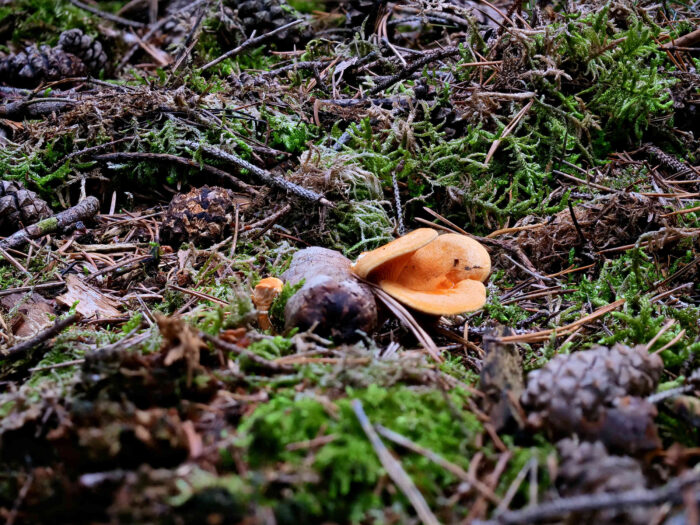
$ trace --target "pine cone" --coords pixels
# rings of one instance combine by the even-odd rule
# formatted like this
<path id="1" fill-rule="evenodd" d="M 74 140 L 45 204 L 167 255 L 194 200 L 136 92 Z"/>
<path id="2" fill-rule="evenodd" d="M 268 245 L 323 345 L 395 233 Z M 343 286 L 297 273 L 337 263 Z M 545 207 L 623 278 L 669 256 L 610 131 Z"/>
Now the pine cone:
<path id="1" fill-rule="evenodd" d="M 39 48 L 33 46 L 27 47 L 22 52 L 0 59 L 0 81 L 12 86 L 25 87 L 34 87 L 45 81 L 50 81 L 72 76 L 80 76 L 85 74 L 86 67 L 79 58 L 59 47 L 52 48 L 44 45 Z"/>
<path id="2" fill-rule="evenodd" d="M 197 245 L 210 245 L 224 238 L 230 231 L 233 220 L 237 197 L 232 191 L 218 187 L 203 186 L 197 189 L 192 189 L 188 194 L 178 194 L 174 196 L 169 206 L 160 230 L 160 240 L 165 244 L 176 246 L 183 242 L 191 241 Z"/>
<path id="3" fill-rule="evenodd" d="M 65 51 L 78 57 L 90 71 L 97 72 L 103 68 L 107 62 L 107 57 L 100 42 L 85 34 L 79 29 L 71 29 L 62 33 L 59 38 L 59 46 Z"/>
<path id="4" fill-rule="evenodd" d="M 258 36 L 266 33 L 298 19 L 300 15 L 284 0 L 250 0 L 238 1 L 234 0 L 227 2 L 229 6 L 236 10 L 236 17 L 247 38 L 254 29 Z M 296 26 L 275 35 L 272 41 L 279 45 L 299 43 L 312 37 L 311 33 L 303 28 Z"/>
<path id="5" fill-rule="evenodd" d="M 52 215 L 52 212 L 45 201 L 38 197 L 36 193 L 28 190 L 24 189 L 20 183 L 13 181 L 0 181 L 0 234 L 5 235 L 13 233 L 20 229 Z"/>
<path id="6" fill-rule="evenodd" d="M 616 493 L 645 488 L 646 481 L 639 463 L 633 458 L 609 455 L 604 445 L 599 442 L 578 442 L 572 439 L 565 439 L 556 444 L 561 459 L 555 483 L 560 495 L 565 497 L 581 495 Z M 650 523 L 651 513 L 649 509 L 641 508 L 634 508 L 623 511 L 604 510 L 593 513 L 583 513 L 568 517 L 567 523 L 589 523 L 593 524 L 614 523 L 644 524 Z"/>
<path id="7" fill-rule="evenodd" d="M 341 10 L 345 15 L 345 26 L 351 28 L 359 28 L 366 19 L 368 23 L 365 28 L 366 32 L 371 33 L 374 29 L 374 22 L 376 22 L 377 16 L 383 10 L 386 3 L 379 0 L 341 0 L 338 2 Z"/>
<path id="8" fill-rule="evenodd" d="M 527 387 L 521 398 L 522 406 L 531 412 L 527 420 L 534 425 L 544 424 L 557 431 L 570 432 L 579 426 L 582 421 L 597 421 L 607 407 L 612 407 L 617 399 L 626 396 L 645 396 L 653 392 L 657 385 L 664 366 L 659 356 L 650 353 L 642 346 L 630 347 L 617 343 L 613 348 L 598 347 L 568 355 L 558 355 L 542 368 L 529 373 Z"/>

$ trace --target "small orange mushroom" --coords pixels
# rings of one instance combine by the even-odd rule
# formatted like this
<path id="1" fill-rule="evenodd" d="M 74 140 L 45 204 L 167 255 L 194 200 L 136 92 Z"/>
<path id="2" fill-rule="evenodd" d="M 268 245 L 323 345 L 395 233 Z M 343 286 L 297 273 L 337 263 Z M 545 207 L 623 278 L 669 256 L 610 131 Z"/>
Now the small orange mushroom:
<path id="1" fill-rule="evenodd" d="M 251 298 L 255 307 L 258 312 L 258 325 L 263 330 L 270 330 L 271 324 L 269 317 L 269 309 L 277 296 L 281 293 L 283 287 L 283 283 L 280 279 L 272 277 L 268 277 L 263 279 L 256 285 Z"/>
<path id="2" fill-rule="evenodd" d="M 351 269 L 355 274 L 379 285 L 386 293 L 415 310 L 434 315 L 453 315 L 475 310 L 483 306 L 486 300 L 486 290 L 483 283 L 488 277 L 491 267 L 490 258 L 486 250 L 479 242 L 465 235 L 451 234 L 438 235 L 437 231 L 427 228 L 420 228 L 373 251 L 361 255 Z"/>

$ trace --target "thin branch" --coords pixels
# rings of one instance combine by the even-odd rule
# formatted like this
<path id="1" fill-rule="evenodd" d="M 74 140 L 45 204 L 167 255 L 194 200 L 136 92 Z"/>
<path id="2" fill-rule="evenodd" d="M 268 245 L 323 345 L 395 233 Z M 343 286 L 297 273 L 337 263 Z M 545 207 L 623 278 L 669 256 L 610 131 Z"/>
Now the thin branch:
<path id="1" fill-rule="evenodd" d="M 95 15 L 118 24 L 137 28 L 141 28 L 147 26 L 144 23 L 123 18 L 119 16 L 109 13 L 88 5 L 78 0 L 68 0 L 75 6 L 89 12 Z"/>
<path id="2" fill-rule="evenodd" d="M 170 154 L 143 152 L 119 152 L 97 155 L 93 157 L 95 160 L 107 162 L 125 162 L 142 160 L 157 161 L 155 162 L 164 161 L 180 164 L 195 169 L 199 169 L 215 176 L 220 179 L 225 180 L 238 189 L 252 195 L 259 195 L 259 192 L 251 186 L 232 175 L 218 168 L 204 164 L 201 164 L 193 160 Z"/>
<path id="3" fill-rule="evenodd" d="M 656 489 L 648 490 L 637 490 L 615 493 L 591 494 L 559 499 L 516 511 L 509 511 L 497 516 L 492 520 L 480 523 L 480 525 L 504 525 L 534 523 L 575 512 L 587 512 L 605 509 L 615 509 L 632 508 L 636 506 L 651 506 L 666 503 L 678 504 L 683 503 L 684 489 L 700 483 L 700 474 L 694 473 L 687 476 L 682 476 L 671 481 L 665 485 Z"/>
<path id="4" fill-rule="evenodd" d="M 291 373 L 297 370 L 292 366 L 273 362 L 258 355 L 238 345 L 226 342 L 220 339 L 204 333 L 200 333 L 201 338 L 213 344 L 215 347 L 225 351 L 232 352 L 242 357 L 244 357 L 259 366 L 273 372 L 280 372 Z"/>
<path id="5" fill-rule="evenodd" d="M 472 475 L 457 465 L 446 460 L 441 456 L 434 452 L 421 446 L 402 435 L 391 430 L 379 424 L 375 424 L 374 427 L 381 436 L 394 442 L 416 453 L 424 456 L 449 472 L 459 479 L 472 485 L 485 497 L 493 503 L 498 504 L 501 500 L 489 487 L 477 479 Z"/>
<path id="6" fill-rule="evenodd" d="M 225 53 L 201 67 L 201 71 L 205 71 L 210 68 L 218 64 L 224 60 L 238 55 L 243 51 L 250 47 L 255 46 L 267 40 L 273 36 L 303 22 L 303 19 L 298 19 L 262 35 L 254 38 L 249 38 L 237 47 Z"/>
<path id="7" fill-rule="evenodd" d="M 374 95 L 382 91 L 400 81 L 410 77 L 414 73 L 431 62 L 453 56 L 459 54 L 459 48 L 455 47 L 451 47 L 427 53 L 421 58 L 415 61 L 409 66 L 403 69 L 397 74 L 387 79 L 370 90 L 370 94 Z"/>
<path id="8" fill-rule="evenodd" d="M 179 145 L 195 149 L 200 149 L 210 155 L 221 160 L 228 162 L 248 171 L 264 183 L 274 187 L 288 191 L 303 199 L 329 206 L 333 205 L 324 196 L 312 190 L 302 187 L 283 178 L 274 175 L 268 171 L 260 168 L 232 153 L 210 146 L 193 141 L 182 141 Z"/>
<path id="9" fill-rule="evenodd" d="M 34 348 L 44 343 L 56 335 L 58 335 L 62 330 L 80 320 L 80 314 L 74 314 L 58 321 L 51 326 L 29 339 L 11 347 L 0 352 L 3 356 L 13 358 L 23 355 Z"/>

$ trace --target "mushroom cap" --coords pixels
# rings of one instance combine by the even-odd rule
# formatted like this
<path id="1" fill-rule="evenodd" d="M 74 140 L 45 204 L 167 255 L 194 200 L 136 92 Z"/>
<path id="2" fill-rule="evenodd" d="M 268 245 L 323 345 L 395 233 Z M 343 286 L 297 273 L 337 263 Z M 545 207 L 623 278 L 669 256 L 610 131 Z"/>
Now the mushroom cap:
<path id="1" fill-rule="evenodd" d="M 490 256 L 484 247 L 477 241 L 467 236 L 459 234 L 444 234 L 414 252 L 396 277 L 386 280 L 393 280 L 410 289 L 424 291 L 431 291 L 441 288 L 451 288 L 459 282 L 465 280 L 473 280 L 482 282 L 487 279 L 491 269 Z"/>
<path id="2" fill-rule="evenodd" d="M 267 310 L 270 306 L 276 297 L 283 289 L 283 281 L 274 277 L 268 277 L 261 280 L 255 287 L 252 296 L 252 300 L 256 309 L 259 310 Z"/>
<path id="3" fill-rule="evenodd" d="M 486 303 L 486 289 L 483 283 L 476 280 L 466 279 L 459 282 L 452 288 L 441 288 L 431 291 L 421 291 L 409 288 L 402 284 L 390 281 L 380 281 L 380 288 L 402 303 L 420 312 L 433 315 L 455 315 L 479 309 Z"/>
<path id="4" fill-rule="evenodd" d="M 419 228 L 380 247 L 372 251 L 362 253 L 350 269 L 358 276 L 363 279 L 367 278 L 370 273 L 386 263 L 412 253 L 434 240 L 438 237 L 438 232 L 430 228 Z M 399 263 L 404 261 L 396 261 Z"/>

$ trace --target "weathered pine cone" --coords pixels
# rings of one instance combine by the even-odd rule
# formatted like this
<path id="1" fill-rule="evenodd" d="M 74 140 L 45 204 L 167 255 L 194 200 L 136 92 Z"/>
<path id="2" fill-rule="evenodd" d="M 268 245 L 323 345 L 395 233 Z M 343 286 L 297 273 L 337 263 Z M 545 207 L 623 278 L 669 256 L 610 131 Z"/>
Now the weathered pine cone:
<path id="1" fill-rule="evenodd" d="M 192 242 L 198 246 L 208 246 L 223 239 L 230 231 L 234 219 L 237 196 L 230 190 L 218 187 L 204 186 L 200 188 L 195 188 L 186 194 L 178 194 L 173 197 L 166 213 L 159 235 L 161 242 L 172 246 L 176 246 L 183 242 Z"/>
<path id="2" fill-rule="evenodd" d="M 0 60 L 0 78 L 5 84 L 21 87 L 34 87 L 45 81 L 51 81 L 67 77 L 85 75 L 86 67 L 79 58 L 59 47 L 53 48 L 46 46 L 37 47 L 29 46 L 23 51 Z"/>
<path id="3" fill-rule="evenodd" d="M 557 443 L 557 448 L 560 458 L 560 463 L 555 483 L 560 495 L 566 497 L 581 495 L 616 493 L 646 488 L 646 481 L 639 463 L 634 459 L 629 457 L 609 455 L 604 445 L 600 442 L 581 442 L 571 439 L 565 439 Z M 620 523 L 633 524 L 645 524 L 650 522 L 651 514 L 649 509 L 639 507 L 622 510 L 602 510 L 597 512 L 577 513 L 568 517 L 567 523 L 586 524 Z"/>
<path id="4" fill-rule="evenodd" d="M 43 45 L 39 47 L 29 46 L 22 51 L 0 59 L 0 81 L 12 86 L 25 87 L 34 87 L 44 82 L 75 76 L 82 76 L 89 72 L 97 72 L 106 65 L 107 57 L 103 50 L 102 45 L 91 37 L 83 34 L 79 29 L 72 29 L 62 33 L 59 39 L 59 45 L 53 48 Z"/>
<path id="5" fill-rule="evenodd" d="M 558 355 L 540 369 L 529 373 L 526 390 L 521 397 L 522 406 L 529 412 L 528 421 L 537 427 L 543 424 L 557 430 L 572 431 L 583 421 L 597 421 L 607 407 L 612 407 L 616 399 L 628 396 L 646 396 L 655 390 L 663 370 L 663 362 L 658 355 L 651 354 L 642 346 L 631 347 L 617 343 L 612 349 L 602 346 L 568 355 Z"/>
<path id="6" fill-rule="evenodd" d="M 262 35 L 299 19 L 301 15 L 297 12 L 284 0 L 229 0 L 224 4 L 232 10 L 233 18 L 239 24 L 239 28 L 244 32 L 246 38 L 255 30 L 257 35 Z M 270 41 L 282 47 L 288 47 L 292 44 L 298 44 L 313 37 L 312 32 L 302 24 L 276 34 Z"/>
<path id="7" fill-rule="evenodd" d="M 78 57 L 90 71 L 97 72 L 106 66 L 107 60 L 107 56 L 101 43 L 88 35 L 86 35 L 79 29 L 72 29 L 61 33 L 59 40 L 59 46 L 65 51 Z"/>
<path id="8" fill-rule="evenodd" d="M 51 210 L 45 201 L 38 197 L 36 193 L 25 189 L 19 182 L 13 181 L 0 181 L 0 234 L 5 235 L 10 234 L 22 228 L 32 224 L 53 214 Z"/>

